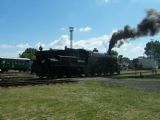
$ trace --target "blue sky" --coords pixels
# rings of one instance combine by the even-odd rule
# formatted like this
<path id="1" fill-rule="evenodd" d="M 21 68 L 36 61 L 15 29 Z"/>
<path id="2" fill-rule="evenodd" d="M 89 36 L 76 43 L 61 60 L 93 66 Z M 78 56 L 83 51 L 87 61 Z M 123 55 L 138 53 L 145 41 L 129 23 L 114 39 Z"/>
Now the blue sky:
<path id="1" fill-rule="evenodd" d="M 66 44 L 69 48 L 69 35 L 68 26 L 75 26 L 74 37 L 74 42 L 73 44 L 74 48 L 83 48 L 92 50 L 96 46 L 100 52 L 105 52 L 108 47 L 108 43 L 112 33 L 117 30 L 123 28 L 126 24 L 130 25 L 134 27 L 142 20 L 145 15 L 145 10 L 151 8 L 155 9 L 160 10 L 160 0 L 78 0 L 16 0 L 0 0 L 0 57 L 18 57 L 18 54 L 25 50 L 25 48 L 30 47 L 38 48 L 39 45 L 43 45 L 44 49 L 55 48 L 63 48 Z M 145 45 L 151 38 L 160 40 L 160 35 L 152 37 L 147 37 L 133 40 L 124 44 L 124 45 L 119 48 L 115 48 L 119 53 L 127 57 L 132 58 L 143 55 Z"/>

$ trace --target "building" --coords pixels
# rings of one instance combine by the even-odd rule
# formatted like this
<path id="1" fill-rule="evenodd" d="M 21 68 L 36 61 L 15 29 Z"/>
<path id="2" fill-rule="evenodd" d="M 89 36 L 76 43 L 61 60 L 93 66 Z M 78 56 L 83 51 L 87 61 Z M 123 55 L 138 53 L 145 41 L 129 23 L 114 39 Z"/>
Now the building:
<path id="1" fill-rule="evenodd" d="M 142 67 L 142 69 L 158 69 L 158 62 L 156 60 L 149 58 L 138 58 L 138 61 L 139 63 Z"/>

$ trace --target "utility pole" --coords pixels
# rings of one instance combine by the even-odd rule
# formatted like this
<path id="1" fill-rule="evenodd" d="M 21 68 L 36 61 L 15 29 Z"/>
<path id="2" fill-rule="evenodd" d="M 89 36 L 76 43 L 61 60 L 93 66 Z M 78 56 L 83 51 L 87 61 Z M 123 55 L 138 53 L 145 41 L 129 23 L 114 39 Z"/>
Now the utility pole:
<path id="1" fill-rule="evenodd" d="M 73 42 L 72 44 L 73 40 L 73 35 L 74 27 L 69 27 L 70 35 L 70 48 L 74 47 L 73 46 Z"/>

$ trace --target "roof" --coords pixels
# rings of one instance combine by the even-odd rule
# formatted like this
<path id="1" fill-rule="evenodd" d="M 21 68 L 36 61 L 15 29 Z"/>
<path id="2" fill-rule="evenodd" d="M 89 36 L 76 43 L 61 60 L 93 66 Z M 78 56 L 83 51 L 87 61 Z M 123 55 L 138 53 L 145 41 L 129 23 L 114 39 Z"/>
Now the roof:
<path id="1" fill-rule="evenodd" d="M 0 59 L 7 59 L 20 60 L 31 60 L 28 58 L 10 58 L 4 57 L 0 57 Z"/>

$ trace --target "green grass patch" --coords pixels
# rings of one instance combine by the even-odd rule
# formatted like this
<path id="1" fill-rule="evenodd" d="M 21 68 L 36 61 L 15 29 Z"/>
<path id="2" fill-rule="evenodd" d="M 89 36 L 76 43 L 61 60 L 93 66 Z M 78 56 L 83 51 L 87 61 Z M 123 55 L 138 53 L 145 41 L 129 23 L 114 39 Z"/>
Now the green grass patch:
<path id="1" fill-rule="evenodd" d="M 12 88 L 0 88 L 0 120 L 160 120 L 160 92 L 149 92 L 137 90 L 122 86 L 101 83 L 93 82 L 82 82 L 75 84 L 64 84 L 37 86 L 22 87 Z"/>

